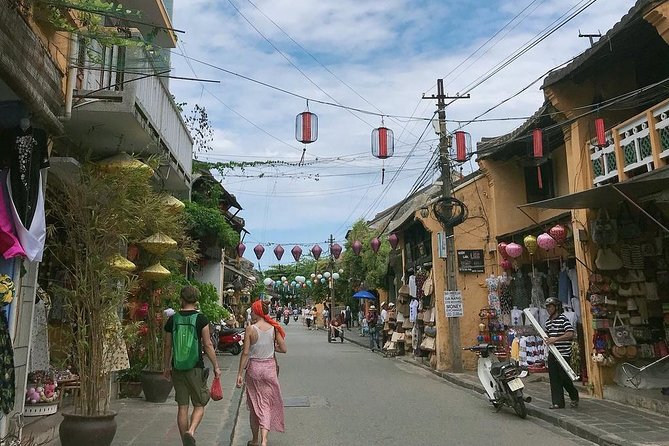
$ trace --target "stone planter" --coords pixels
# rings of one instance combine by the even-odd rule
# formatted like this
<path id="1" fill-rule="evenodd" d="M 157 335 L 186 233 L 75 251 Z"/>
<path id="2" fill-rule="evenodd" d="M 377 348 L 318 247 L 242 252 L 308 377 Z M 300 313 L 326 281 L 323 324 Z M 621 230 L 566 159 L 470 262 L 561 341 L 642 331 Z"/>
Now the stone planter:
<path id="1" fill-rule="evenodd" d="M 75 414 L 63 413 L 64 419 L 61 423 L 59 429 L 59 433 L 60 441 L 62 446 L 78 446 L 85 445 L 110 446 L 116 433 L 117 425 L 115 420 L 116 412 L 111 412 L 107 414 L 94 416 L 87 416 Z"/>
<path id="2" fill-rule="evenodd" d="M 119 389 L 120 397 L 125 398 L 137 398 L 141 396 L 142 390 L 142 382 L 132 382 L 120 381 L 119 384 Z"/>
<path id="3" fill-rule="evenodd" d="M 166 401 L 172 389 L 172 382 L 164 378 L 162 372 L 147 371 L 143 371 L 140 378 L 143 392 L 147 401 L 161 403 Z"/>

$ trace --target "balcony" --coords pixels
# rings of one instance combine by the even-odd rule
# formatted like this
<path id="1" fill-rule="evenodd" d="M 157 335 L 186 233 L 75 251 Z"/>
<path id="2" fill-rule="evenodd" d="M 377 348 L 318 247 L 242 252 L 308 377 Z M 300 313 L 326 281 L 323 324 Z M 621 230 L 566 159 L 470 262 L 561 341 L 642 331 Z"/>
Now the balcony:
<path id="1" fill-rule="evenodd" d="M 631 118 L 608 131 L 606 135 L 607 145 L 599 146 L 596 138 L 587 143 L 586 148 L 590 154 L 593 177 L 593 186 L 599 186 L 614 182 L 619 182 L 664 166 L 669 163 L 669 99 Z"/>
<path id="2" fill-rule="evenodd" d="M 182 198 L 188 198 L 191 182 L 193 142 L 174 100 L 162 79 L 151 74 L 156 72 L 153 56 L 141 48 L 115 48 L 100 49 L 107 63 L 91 64 L 79 72 L 80 86 L 75 92 L 75 103 L 71 121 L 66 124 L 68 135 L 77 146 L 90 150 L 92 158 L 99 159 L 125 152 L 142 156 L 159 155 L 163 158 L 161 173 L 165 189 Z M 129 67 L 119 72 L 119 66 Z"/>

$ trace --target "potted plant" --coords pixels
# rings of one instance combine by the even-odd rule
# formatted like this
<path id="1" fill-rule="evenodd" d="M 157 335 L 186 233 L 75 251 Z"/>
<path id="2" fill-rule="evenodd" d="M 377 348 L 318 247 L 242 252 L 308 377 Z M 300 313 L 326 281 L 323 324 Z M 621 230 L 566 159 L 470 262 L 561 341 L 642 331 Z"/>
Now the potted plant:
<path id="1" fill-rule="evenodd" d="M 154 225 L 168 221 L 175 227 L 180 224 L 179 217 L 166 217 L 161 195 L 153 191 L 151 183 L 152 169 L 138 168 L 135 163 L 108 164 L 104 167 L 86 162 L 77 176 L 61 180 L 55 177 L 47 193 L 49 208 L 49 227 L 48 248 L 61 271 L 60 286 L 52 286 L 52 292 L 61 296 L 65 300 L 68 316 L 73 330 L 69 333 L 72 345 L 73 365 L 79 375 L 80 389 L 75 399 L 73 413 L 64 413 L 65 418 L 59 429 L 62 446 L 89 444 L 103 446 L 111 444 L 116 431 L 115 414 L 110 408 L 109 384 L 113 370 L 127 369 L 129 365 L 118 314 L 130 291 L 137 288 L 137 277 L 128 272 L 135 266 L 119 256 L 119 251 L 127 241 L 138 240 L 154 229 Z"/>
<path id="2" fill-rule="evenodd" d="M 124 337 L 128 352 L 130 368 L 117 372 L 117 380 L 119 384 L 119 396 L 122 398 L 138 398 L 142 392 L 141 379 L 141 374 L 147 364 L 146 357 L 146 351 L 144 347 L 141 343 L 141 338 L 146 335 L 146 327 L 144 323 L 140 322 L 127 323 L 124 327 Z"/>

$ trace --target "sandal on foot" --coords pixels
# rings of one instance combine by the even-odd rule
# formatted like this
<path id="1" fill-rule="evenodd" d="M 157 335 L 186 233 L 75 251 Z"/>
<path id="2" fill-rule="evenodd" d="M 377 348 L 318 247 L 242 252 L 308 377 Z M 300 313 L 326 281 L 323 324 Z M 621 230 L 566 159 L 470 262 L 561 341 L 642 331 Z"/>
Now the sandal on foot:
<path id="1" fill-rule="evenodd" d="M 558 409 L 564 409 L 564 406 L 560 406 L 555 404 L 551 405 L 550 404 L 549 409 L 555 410 Z"/>
<path id="2" fill-rule="evenodd" d="M 572 400 L 570 403 L 570 407 L 573 408 L 578 408 L 579 404 L 579 400 Z"/>
<path id="3" fill-rule="evenodd" d="M 183 435 L 183 445 L 186 446 L 196 446 L 196 441 L 192 434 L 191 434 L 187 432 Z"/>

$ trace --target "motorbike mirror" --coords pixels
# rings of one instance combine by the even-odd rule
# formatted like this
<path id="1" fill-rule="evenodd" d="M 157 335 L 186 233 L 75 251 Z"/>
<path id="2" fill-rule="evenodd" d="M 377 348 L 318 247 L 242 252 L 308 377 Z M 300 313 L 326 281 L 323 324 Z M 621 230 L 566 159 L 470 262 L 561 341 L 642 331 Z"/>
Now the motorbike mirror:
<path id="1" fill-rule="evenodd" d="M 523 370 L 519 375 L 520 378 L 524 378 L 528 376 L 529 374 L 530 373 L 526 370 Z"/>

